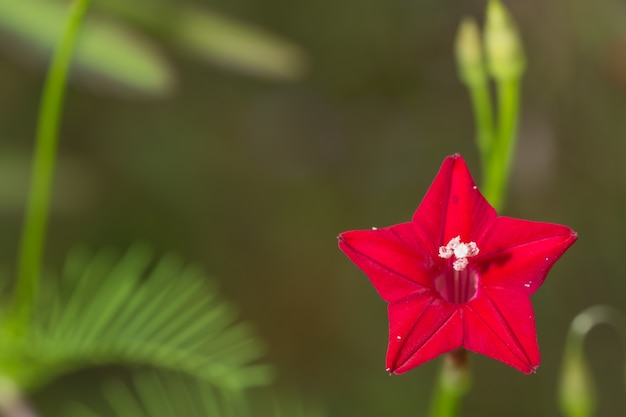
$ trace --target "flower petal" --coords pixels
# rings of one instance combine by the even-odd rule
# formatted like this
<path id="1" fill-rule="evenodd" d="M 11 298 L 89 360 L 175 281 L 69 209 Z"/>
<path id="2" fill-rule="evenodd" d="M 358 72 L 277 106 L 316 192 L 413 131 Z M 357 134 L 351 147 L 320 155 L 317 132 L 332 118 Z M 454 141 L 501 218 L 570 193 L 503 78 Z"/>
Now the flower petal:
<path id="1" fill-rule="evenodd" d="M 529 295 L 534 293 L 543 282 L 551 267 L 558 259 L 577 239 L 576 233 L 569 228 L 565 226 L 550 223 L 536 222 L 505 217 L 498 217 L 489 231 L 480 242 L 481 252 L 475 260 L 479 278 L 479 287 L 506 288 L 522 292 Z"/>
<path id="2" fill-rule="evenodd" d="M 466 164 L 461 156 L 457 154 L 446 158 L 433 182 L 415 213 L 412 220 L 416 233 L 423 242 L 423 245 L 436 252 L 440 246 L 444 245 L 456 236 L 460 236 L 463 242 L 478 241 L 482 235 L 496 217 L 496 213 L 479 191 Z"/>
<path id="3" fill-rule="evenodd" d="M 455 306 L 445 302 L 433 294 L 414 297 L 395 303 L 391 303 L 388 308 L 390 327 L 386 366 L 388 372 L 399 374 L 403 373 L 441 354 L 460 347 L 463 339 L 463 325 L 461 312 Z"/>
<path id="4" fill-rule="evenodd" d="M 339 247 L 359 268 L 365 272 L 383 299 L 389 303 L 434 288 L 432 277 L 436 272 L 432 270 L 436 265 L 432 258 L 417 241 L 411 223 L 403 223 L 390 227 L 372 230 L 359 230 L 345 232 L 339 235 Z"/>
<path id="5" fill-rule="evenodd" d="M 502 289 L 485 289 L 480 292 L 475 299 L 464 306 L 465 332 L 464 347 L 477 353 L 485 355 L 511 366 L 526 374 L 534 372 L 540 363 L 540 355 L 537 341 L 534 314 L 529 297 L 518 292 Z"/>

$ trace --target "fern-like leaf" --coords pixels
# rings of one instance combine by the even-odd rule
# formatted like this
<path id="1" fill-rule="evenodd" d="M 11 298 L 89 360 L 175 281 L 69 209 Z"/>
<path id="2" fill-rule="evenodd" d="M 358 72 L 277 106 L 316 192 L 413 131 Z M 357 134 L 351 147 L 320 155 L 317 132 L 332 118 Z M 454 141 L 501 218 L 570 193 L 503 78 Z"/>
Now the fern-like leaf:
<path id="1" fill-rule="evenodd" d="M 293 397 L 277 399 L 271 404 L 258 404 L 249 401 L 242 396 L 218 391 L 204 382 L 191 379 L 179 374 L 168 374 L 143 371 L 135 374 L 129 385 L 120 380 L 114 380 L 104 385 L 103 394 L 106 404 L 104 408 L 97 411 L 80 403 L 75 402 L 63 411 L 63 417 L 233 417 L 323 417 L 322 411 L 305 407 L 302 402 Z"/>
<path id="2" fill-rule="evenodd" d="M 154 259 L 149 249 L 144 246 L 134 246 L 121 257 L 112 250 L 103 250 L 92 256 L 80 249 L 69 256 L 60 278 L 43 289 L 31 326 L 22 347 L 27 353 L 12 376 L 23 386 L 33 388 L 63 373 L 90 365 L 115 363 L 142 364 L 186 373 L 209 383 L 215 387 L 236 391 L 242 388 L 266 383 L 270 377 L 269 369 L 264 365 L 254 364 L 263 352 L 249 325 L 237 321 L 236 313 L 230 305 L 221 300 L 215 288 L 197 268 L 184 265 L 175 255 L 168 255 L 159 260 Z"/>

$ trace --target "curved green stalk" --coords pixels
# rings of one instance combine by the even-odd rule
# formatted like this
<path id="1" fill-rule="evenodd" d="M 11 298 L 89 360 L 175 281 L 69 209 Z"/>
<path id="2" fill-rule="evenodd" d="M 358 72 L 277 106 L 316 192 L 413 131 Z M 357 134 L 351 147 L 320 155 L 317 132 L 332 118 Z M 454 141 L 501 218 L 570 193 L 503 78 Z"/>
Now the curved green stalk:
<path id="1" fill-rule="evenodd" d="M 71 6 L 64 30 L 53 56 L 45 84 L 39 113 L 29 197 L 22 231 L 18 263 L 17 278 L 11 312 L 15 321 L 13 331 L 21 332 L 23 323 L 28 321 L 38 289 L 40 277 L 45 238 L 57 152 L 58 135 L 69 68 L 77 37 L 82 21 L 90 0 L 75 0 Z"/>
<path id="2" fill-rule="evenodd" d="M 477 143 L 480 153 L 481 161 L 488 161 L 494 141 L 494 125 L 492 108 L 488 83 L 483 83 L 474 85 L 468 87 L 472 104 L 475 122 Z M 484 166 L 482 171 L 485 172 Z"/>
<path id="3" fill-rule="evenodd" d="M 591 330 L 599 325 L 608 325 L 616 332 L 626 359 L 626 315 L 615 307 L 604 305 L 597 305 L 588 308 L 576 316 L 570 326 L 567 337 L 561 366 L 559 387 L 559 406 L 563 415 L 569 417 L 593 417 L 597 408 L 597 387 L 592 374 L 590 364 L 584 353 L 584 344 Z"/>
<path id="4" fill-rule="evenodd" d="M 483 194 L 496 210 L 501 211 L 511 168 L 512 157 L 515 147 L 515 142 L 519 113 L 520 91 L 520 83 L 519 78 L 499 81 L 497 85 L 499 122 L 497 128 L 497 134 L 484 170 L 484 184 L 482 188 Z"/>

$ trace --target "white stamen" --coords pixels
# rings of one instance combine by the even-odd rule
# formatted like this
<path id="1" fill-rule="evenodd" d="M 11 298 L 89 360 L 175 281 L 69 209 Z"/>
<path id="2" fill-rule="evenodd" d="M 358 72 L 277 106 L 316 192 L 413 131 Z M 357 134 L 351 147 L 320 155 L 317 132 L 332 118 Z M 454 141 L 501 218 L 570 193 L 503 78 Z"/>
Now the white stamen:
<path id="1" fill-rule="evenodd" d="M 461 271 L 465 269 L 469 262 L 466 258 L 458 258 L 460 259 L 456 259 L 453 263 L 453 266 L 454 270 L 459 271 Z"/>
<path id="2" fill-rule="evenodd" d="M 446 259 L 450 259 L 453 254 L 456 259 L 453 263 L 453 268 L 457 271 L 461 271 L 465 269 L 469 262 L 466 258 L 476 256 L 480 251 L 475 242 L 462 243 L 459 236 L 451 239 L 446 246 L 439 247 L 439 257 Z"/>
<path id="3" fill-rule="evenodd" d="M 465 258 L 474 256 L 478 254 L 479 250 L 477 247 L 475 242 L 470 242 L 466 244 L 462 243 L 458 244 L 454 249 L 454 253 L 455 257 L 460 258 Z"/>
<path id="4" fill-rule="evenodd" d="M 454 253 L 455 249 L 460 243 L 460 236 L 457 236 L 449 241 L 449 243 L 445 246 L 441 246 L 439 249 L 439 256 L 444 259 L 448 259 L 451 258 Z"/>
<path id="5" fill-rule="evenodd" d="M 376 227 L 372 227 L 372 230 L 378 230 L 378 228 Z"/>
<path id="6" fill-rule="evenodd" d="M 453 254 L 453 250 L 450 249 L 445 246 L 441 246 L 439 249 L 439 257 L 440 257 L 444 259 L 449 259 Z"/>

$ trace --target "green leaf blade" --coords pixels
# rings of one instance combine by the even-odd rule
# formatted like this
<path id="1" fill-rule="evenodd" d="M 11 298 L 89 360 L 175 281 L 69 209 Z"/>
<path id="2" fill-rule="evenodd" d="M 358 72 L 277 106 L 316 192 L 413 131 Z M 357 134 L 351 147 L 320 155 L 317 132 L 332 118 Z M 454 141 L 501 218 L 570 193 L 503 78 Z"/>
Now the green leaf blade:
<path id="1" fill-rule="evenodd" d="M 175 75 L 169 63 L 162 55 L 156 46 L 140 35 L 126 27 L 93 17 L 86 20 L 77 45 L 73 63 L 79 77 L 90 84 L 99 86 L 99 91 L 114 92 L 126 94 L 132 93 L 150 96 L 161 96 L 170 93 L 176 85 Z M 61 32 L 66 12 L 67 3 L 41 0 L 0 0 L 0 34 L 12 41 L 3 44 L 11 46 L 10 51 L 19 56 L 45 62 L 53 49 Z"/>

